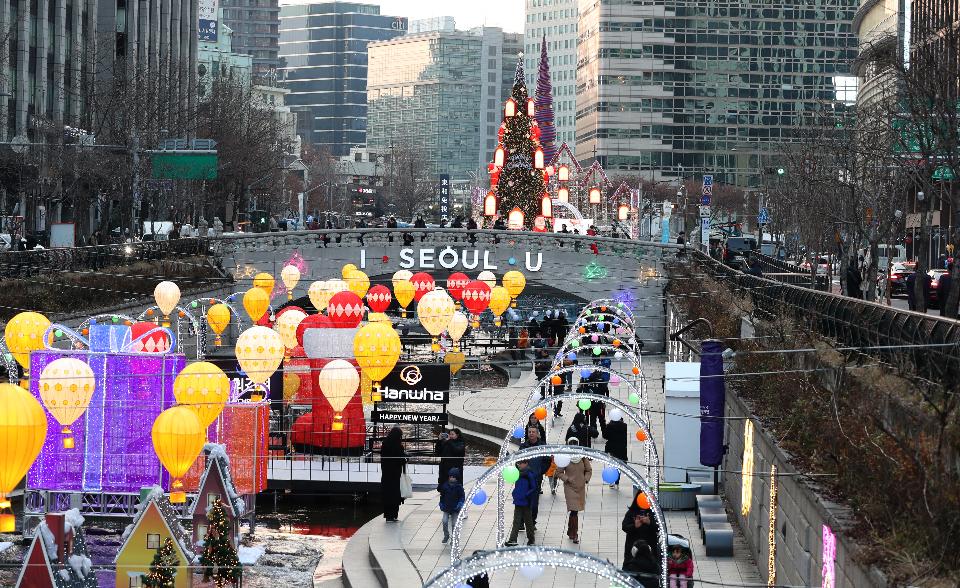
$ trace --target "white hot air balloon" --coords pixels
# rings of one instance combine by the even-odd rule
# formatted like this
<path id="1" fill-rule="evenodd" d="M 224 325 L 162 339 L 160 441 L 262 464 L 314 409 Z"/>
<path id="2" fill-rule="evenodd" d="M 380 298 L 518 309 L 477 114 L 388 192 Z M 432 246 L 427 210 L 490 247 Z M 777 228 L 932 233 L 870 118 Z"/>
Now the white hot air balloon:
<path id="1" fill-rule="evenodd" d="M 337 431 L 343 430 L 342 412 L 356 393 L 360 382 L 360 376 L 355 366 L 348 361 L 341 359 L 336 359 L 326 364 L 319 373 L 318 380 L 320 388 L 326 399 L 330 402 L 335 414 L 332 430 Z"/>
<path id="2" fill-rule="evenodd" d="M 292 300 L 292 293 L 294 289 L 299 282 L 301 277 L 301 272 L 296 266 L 288 265 L 281 269 L 281 280 L 288 292 L 288 300 Z"/>
<path id="3" fill-rule="evenodd" d="M 459 351 L 459 341 L 463 336 L 467 328 L 469 321 L 467 317 L 464 313 L 458 311 L 453 314 L 447 327 L 448 334 L 454 343 L 454 351 Z"/>

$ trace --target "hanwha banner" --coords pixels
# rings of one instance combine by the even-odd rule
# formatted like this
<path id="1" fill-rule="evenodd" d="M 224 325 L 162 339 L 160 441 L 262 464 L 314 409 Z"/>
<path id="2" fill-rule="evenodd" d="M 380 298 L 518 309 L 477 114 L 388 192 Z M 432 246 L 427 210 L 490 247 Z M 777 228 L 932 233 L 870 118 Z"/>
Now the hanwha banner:
<path id="1" fill-rule="evenodd" d="M 447 404 L 449 400 L 450 378 L 450 365 L 420 365 L 408 363 L 398 363 L 394 369 L 381 383 L 382 403 L 410 403 Z"/>

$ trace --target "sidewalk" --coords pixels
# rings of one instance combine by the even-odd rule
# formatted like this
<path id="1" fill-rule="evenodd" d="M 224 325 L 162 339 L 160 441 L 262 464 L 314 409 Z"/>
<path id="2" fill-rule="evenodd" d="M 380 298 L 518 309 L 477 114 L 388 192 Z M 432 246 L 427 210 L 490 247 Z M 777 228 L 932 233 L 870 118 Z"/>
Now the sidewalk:
<path id="1" fill-rule="evenodd" d="M 578 547 L 565 537 L 567 515 L 561 482 L 555 496 L 550 493 L 548 482 L 544 482 L 535 541 L 540 545 L 578 549 L 607 559 L 619 566 L 622 562 L 624 536 L 620 528 L 623 515 L 632 499 L 632 491 L 628 481 L 618 489 L 612 489 L 601 480 L 602 463 L 593 463 L 593 478 L 588 488 L 586 512 L 581 513 L 581 542 Z M 735 536 L 735 558 L 706 558 L 694 512 L 665 512 L 669 533 L 682 535 L 690 539 L 697 567 L 695 577 L 721 585 L 762 584 L 761 576 L 740 535 Z M 401 524 L 402 545 L 425 581 L 449 566 L 449 544 L 442 544 L 441 514 L 434 498 L 408 513 Z M 526 374 L 514 387 L 496 390 L 487 390 L 463 396 L 450 405 L 450 411 L 479 424 L 507 426 L 520 417 L 521 406 L 528 393 L 532 378 Z M 496 542 L 496 481 L 484 486 L 490 499 L 482 506 L 471 506 L 461 537 L 464 556 L 469 556 L 474 550 L 495 548 Z M 547 568 L 536 584 L 540 586 L 608 588 L 609 582 L 565 569 Z M 644 357 L 643 367 L 653 411 L 663 411 L 663 362 L 661 357 Z M 565 404 L 562 418 L 556 421 L 550 416 L 545 423 L 549 443 L 560 443 L 576 409 Z M 491 585 L 529 588 L 531 583 L 514 570 L 504 570 L 493 574 Z M 630 445 L 628 449 L 631 462 L 642 461 L 642 448 L 633 435 L 635 428 L 628 421 Z M 651 427 L 662 455 L 663 414 L 651 413 Z M 629 391 L 626 385 L 611 386 L 611 395 L 626 402 Z M 508 533 L 512 520 L 512 504 L 508 494 L 505 521 Z M 603 437 L 594 441 L 594 448 L 603 449 Z M 525 537 L 521 531 L 521 544 L 525 543 Z M 426 494 L 435 498 L 436 492 Z"/>

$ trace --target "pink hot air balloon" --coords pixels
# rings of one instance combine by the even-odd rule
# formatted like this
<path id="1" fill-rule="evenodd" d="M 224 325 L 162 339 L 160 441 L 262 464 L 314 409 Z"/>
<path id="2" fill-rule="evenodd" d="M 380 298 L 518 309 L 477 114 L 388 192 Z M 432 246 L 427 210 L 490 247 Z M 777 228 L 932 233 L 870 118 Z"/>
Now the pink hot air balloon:
<path id="1" fill-rule="evenodd" d="M 364 312 L 364 305 L 362 300 L 355 293 L 348 291 L 342 291 L 333 296 L 330 301 L 327 308 L 327 314 L 335 328 L 354 328 L 361 322 Z"/>

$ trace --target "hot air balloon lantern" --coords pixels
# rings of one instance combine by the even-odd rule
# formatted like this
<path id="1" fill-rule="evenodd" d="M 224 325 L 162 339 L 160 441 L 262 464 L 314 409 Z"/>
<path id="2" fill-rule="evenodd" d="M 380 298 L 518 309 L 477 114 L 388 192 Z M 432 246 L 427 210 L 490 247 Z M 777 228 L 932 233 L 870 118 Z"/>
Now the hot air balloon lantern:
<path id="1" fill-rule="evenodd" d="M 432 276 L 425 272 L 420 272 L 413 275 L 410 280 L 415 289 L 415 300 L 419 303 L 422 298 L 428 293 L 433 291 L 435 286 L 435 282 Z"/>
<path id="2" fill-rule="evenodd" d="M 453 315 L 447 328 L 449 336 L 453 342 L 453 351 L 457 352 L 460 351 L 459 341 L 463 336 L 466 331 L 469 322 L 467 316 L 461 312 L 457 311 Z"/>
<path id="3" fill-rule="evenodd" d="M 474 280 L 464 288 L 462 297 L 464 305 L 471 314 L 473 318 L 472 328 L 479 328 L 479 316 L 489 307 L 491 296 L 491 287 L 484 282 L 479 280 Z"/>
<path id="4" fill-rule="evenodd" d="M 355 367 L 348 361 L 341 359 L 335 359 L 326 364 L 321 370 L 318 376 L 318 383 L 322 393 L 331 405 L 335 413 L 332 430 L 341 432 L 344 428 L 342 413 L 357 391 L 360 381 L 360 377 Z"/>
<path id="5" fill-rule="evenodd" d="M 392 279 L 392 284 L 395 289 L 398 283 L 398 282 L 409 281 L 414 274 L 408 270 L 399 270 L 393 274 Z"/>
<path id="6" fill-rule="evenodd" d="M 255 275 L 253 282 L 253 287 L 260 289 L 267 295 L 268 301 L 272 296 L 275 284 L 275 279 L 270 273 L 262 272 Z"/>
<path id="7" fill-rule="evenodd" d="M 438 341 L 438 337 L 448 326 L 455 312 L 453 299 L 442 289 L 437 288 L 423 296 L 418 303 L 417 310 L 417 317 L 425 329 L 432 337 L 431 351 L 438 352 L 440 348 Z"/>
<path id="8" fill-rule="evenodd" d="M 255 323 L 261 319 L 266 313 L 269 307 L 270 300 L 268 295 L 261 288 L 253 287 L 246 292 L 243 296 L 242 302 L 245 310 L 250 318 Z"/>
<path id="9" fill-rule="evenodd" d="M 358 330 L 353 339 L 354 356 L 364 375 L 369 378 L 372 383 L 372 401 L 377 402 L 383 399 L 380 390 L 380 383 L 394 368 L 399 358 L 401 351 L 401 342 L 398 334 L 388 322 L 377 322 L 367 324 Z"/>
<path id="10" fill-rule="evenodd" d="M 0 383 L 0 509 L 11 509 L 11 504 L 8 497 L 20 483 L 38 456 L 44 443 L 47 432 L 47 418 L 41 405 L 30 393 L 15 385 Z M 0 532 L 13 532 L 15 525 L 14 514 L 0 514 Z"/>
<path id="11" fill-rule="evenodd" d="M 341 273 L 341 277 L 346 281 L 351 273 L 359 269 L 355 264 L 349 263 L 342 266 Z"/>
<path id="12" fill-rule="evenodd" d="M 160 461 L 169 473 L 172 479 L 170 497 L 170 502 L 174 504 L 183 504 L 186 500 L 182 480 L 201 452 L 205 439 L 204 428 L 196 413 L 187 406 L 175 406 L 164 411 L 158 415 L 152 426 L 152 439 L 155 452 Z"/>
<path id="13" fill-rule="evenodd" d="M 506 311 L 510 304 L 510 295 L 506 288 L 502 286 L 497 286 L 491 289 L 489 307 L 495 318 L 493 323 L 497 326 L 502 326 L 502 314 Z"/>
<path id="14" fill-rule="evenodd" d="M 155 286 L 154 297 L 157 305 L 163 317 L 162 327 L 170 327 L 170 315 L 180 301 L 181 295 L 179 287 L 174 283 L 170 281 L 162 281 Z"/>
<path id="15" fill-rule="evenodd" d="M 416 290 L 412 283 L 408 280 L 401 280 L 399 281 L 394 281 L 394 295 L 401 309 L 401 317 L 406 318 L 407 316 L 407 308 L 413 300 L 416 294 Z"/>
<path id="16" fill-rule="evenodd" d="M 222 346 L 222 334 L 229 325 L 231 318 L 231 313 L 229 307 L 225 304 L 219 303 L 210 307 L 206 314 L 207 323 L 216 336 L 215 341 L 215 346 Z"/>
<path id="17" fill-rule="evenodd" d="M 76 446 L 70 426 L 87 410 L 96 385 L 95 375 L 89 365 L 78 359 L 72 358 L 60 358 L 50 363 L 41 371 L 39 383 L 40 398 L 52 417 L 62 426 L 61 432 L 64 436 L 62 442 L 64 449 L 72 449 Z"/>
<path id="18" fill-rule="evenodd" d="M 368 276 L 363 272 L 359 270 L 354 270 L 344 277 L 350 291 L 357 295 L 359 298 L 363 299 L 367 292 L 370 286 L 370 281 Z"/>
<path id="19" fill-rule="evenodd" d="M 465 273 L 457 272 L 450 275 L 447 280 L 447 289 L 451 297 L 454 299 L 456 308 L 458 311 L 460 309 L 462 297 L 463 289 L 470 281 L 470 279 Z"/>
<path id="20" fill-rule="evenodd" d="M 242 370 L 252 382 L 263 385 L 268 381 L 283 360 L 285 347 L 280 335 L 272 329 L 261 326 L 253 326 L 243 331 L 238 338 L 235 348 L 235 354 Z"/>
<path id="21" fill-rule="evenodd" d="M 478 274 L 477 279 L 487 284 L 491 289 L 497 285 L 497 279 L 494 273 L 488 270 L 484 270 Z"/>
<path id="22" fill-rule="evenodd" d="M 299 325 L 307 316 L 305 312 L 298 308 L 286 308 L 278 315 L 274 325 L 274 329 L 280 336 L 285 348 L 285 357 L 289 357 L 293 349 L 298 346 L 297 333 L 297 329 Z"/>
<path id="23" fill-rule="evenodd" d="M 177 403 L 190 409 L 198 418 L 205 435 L 208 428 L 219 416 L 229 398 L 230 388 L 230 381 L 226 374 L 217 366 L 208 362 L 196 362 L 186 366 L 178 375 L 174 381 L 173 390 Z"/>
<path id="24" fill-rule="evenodd" d="M 301 272 L 295 265 L 287 265 L 281 269 L 281 280 L 287 290 L 288 296 L 287 300 L 292 300 L 293 296 L 293 291 L 301 278 Z"/>
<path id="25" fill-rule="evenodd" d="M 369 289 L 366 295 L 367 304 L 372 312 L 377 313 L 382 313 L 386 311 L 392 302 L 392 296 L 389 289 L 386 286 L 378 284 Z"/>
<path id="26" fill-rule="evenodd" d="M 510 305 L 512 309 L 517 307 L 517 299 L 524 289 L 526 284 L 525 276 L 519 271 L 515 270 L 511 270 L 506 273 L 503 278 L 503 285 L 507 290 L 511 300 Z"/>
<path id="27" fill-rule="evenodd" d="M 51 324 L 49 320 L 44 315 L 33 312 L 22 312 L 15 315 L 5 326 L 5 342 L 9 351 L 24 370 L 21 386 L 27 387 L 30 374 L 30 353 L 44 348 L 44 336 Z"/>
<path id="28" fill-rule="evenodd" d="M 343 291 L 337 293 L 331 298 L 327 308 L 327 314 L 335 328 L 354 328 L 360 323 L 363 317 L 365 307 L 361 298 L 354 293 L 349 291 Z"/>

